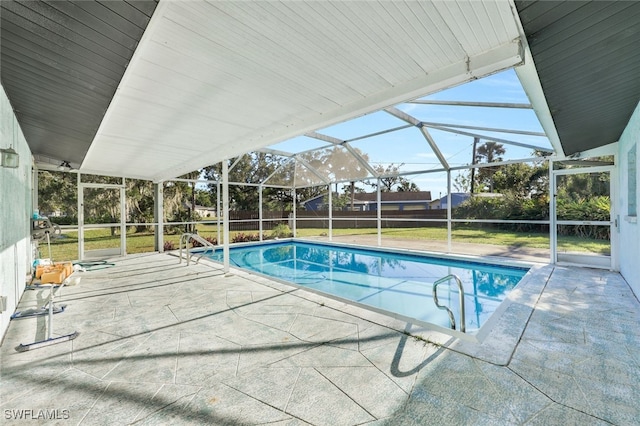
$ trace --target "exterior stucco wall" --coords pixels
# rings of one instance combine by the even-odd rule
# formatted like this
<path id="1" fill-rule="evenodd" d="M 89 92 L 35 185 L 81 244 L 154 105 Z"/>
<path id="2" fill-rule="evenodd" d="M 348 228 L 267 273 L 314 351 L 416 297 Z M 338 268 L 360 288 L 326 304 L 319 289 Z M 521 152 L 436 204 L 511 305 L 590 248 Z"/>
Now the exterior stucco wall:
<path id="1" fill-rule="evenodd" d="M 0 296 L 7 297 L 7 309 L 0 314 L 0 339 L 4 336 L 9 324 L 10 317 L 15 310 L 26 283 L 25 277 L 30 270 L 31 258 L 30 225 L 30 218 L 32 210 L 32 155 L 16 119 L 4 89 L 0 85 L 0 148 L 5 149 L 11 147 L 19 154 L 19 168 L 0 167 Z"/>
<path id="2" fill-rule="evenodd" d="M 630 218 L 628 209 L 629 203 L 629 153 L 633 146 L 636 145 L 636 170 L 640 162 L 640 103 L 639 103 L 619 141 L 619 162 L 620 218 L 620 273 L 630 285 L 637 297 L 640 297 L 640 225 L 637 221 L 637 215 Z M 636 201 L 640 201 L 640 171 L 636 171 Z"/>

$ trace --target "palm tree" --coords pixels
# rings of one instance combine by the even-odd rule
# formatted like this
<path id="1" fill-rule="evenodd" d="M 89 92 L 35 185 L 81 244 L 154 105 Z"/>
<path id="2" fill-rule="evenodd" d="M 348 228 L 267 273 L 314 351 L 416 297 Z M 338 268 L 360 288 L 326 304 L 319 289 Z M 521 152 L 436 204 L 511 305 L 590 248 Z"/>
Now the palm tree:
<path id="1" fill-rule="evenodd" d="M 475 156 L 476 163 L 489 163 L 498 162 L 503 160 L 502 155 L 506 152 L 502 144 L 492 141 L 488 141 L 478 147 Z M 485 183 L 489 185 L 489 192 L 493 192 L 493 176 L 496 171 L 493 167 L 487 167 L 483 168 L 479 168 L 477 174 L 477 180 L 482 183 Z"/>

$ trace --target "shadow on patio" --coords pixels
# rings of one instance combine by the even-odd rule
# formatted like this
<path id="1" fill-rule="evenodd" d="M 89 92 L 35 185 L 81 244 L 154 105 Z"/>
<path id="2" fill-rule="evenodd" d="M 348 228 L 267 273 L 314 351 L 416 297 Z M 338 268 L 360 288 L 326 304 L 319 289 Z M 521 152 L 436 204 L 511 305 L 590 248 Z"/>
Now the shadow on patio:
<path id="1" fill-rule="evenodd" d="M 42 318 L 13 320 L 2 346 L 2 411 L 7 424 L 25 415 L 54 423 L 70 420 L 78 424 L 369 424 L 551 424 L 555 423 L 630 424 L 640 415 L 635 403 L 640 396 L 639 333 L 634 329 L 640 319 L 640 306 L 620 275 L 596 270 L 555 268 L 507 365 L 496 365 L 409 335 L 412 327 L 381 315 L 358 315 L 359 309 L 263 278 L 238 271 L 225 278 L 217 265 L 177 265 L 177 258 L 160 253 L 116 259 L 112 268 L 82 273 L 80 285 L 64 288 L 58 302 L 69 304 L 66 312 L 54 316 L 54 334 L 80 332 L 78 339 L 27 352 L 15 352 L 15 345 L 45 337 L 46 323 Z M 26 291 L 20 309 L 41 305 L 45 290 Z"/>

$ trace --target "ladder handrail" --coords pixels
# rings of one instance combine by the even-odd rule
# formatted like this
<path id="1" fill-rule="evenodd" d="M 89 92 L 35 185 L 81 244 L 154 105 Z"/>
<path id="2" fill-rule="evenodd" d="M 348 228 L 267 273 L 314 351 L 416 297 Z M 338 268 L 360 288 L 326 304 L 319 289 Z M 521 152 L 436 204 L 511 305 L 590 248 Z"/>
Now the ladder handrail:
<path id="1" fill-rule="evenodd" d="M 186 256 L 187 266 L 189 265 L 192 253 L 190 251 L 188 246 L 190 241 L 195 241 L 203 245 L 205 248 L 200 255 L 196 261 L 196 264 L 200 259 L 200 258 L 210 250 L 212 251 L 216 247 L 208 241 L 197 234 L 191 233 L 183 233 L 180 239 L 179 246 L 179 263 L 181 263 L 183 258 L 182 254 L 183 244 L 186 252 Z"/>
<path id="2" fill-rule="evenodd" d="M 456 282 L 459 290 L 459 298 L 460 320 L 460 332 L 466 332 L 465 321 L 464 287 L 460 279 L 456 274 L 450 274 L 434 282 L 433 287 L 433 297 L 435 305 L 440 309 L 446 310 L 449 316 L 451 327 L 454 330 L 456 330 L 456 325 L 454 316 L 452 311 L 447 307 L 439 304 L 437 293 L 437 287 L 440 283 L 449 281 L 453 278 Z"/>

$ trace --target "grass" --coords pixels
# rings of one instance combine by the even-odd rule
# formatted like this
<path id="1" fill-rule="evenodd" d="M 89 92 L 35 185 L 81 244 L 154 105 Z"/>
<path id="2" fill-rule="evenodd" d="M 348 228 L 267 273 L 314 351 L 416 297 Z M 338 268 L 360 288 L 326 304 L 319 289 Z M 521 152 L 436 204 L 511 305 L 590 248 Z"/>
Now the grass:
<path id="1" fill-rule="evenodd" d="M 535 248 L 548 249 L 550 245 L 550 238 L 547 232 L 517 232 L 486 228 L 474 228 L 458 227 L 452 230 L 452 238 L 456 242 Z M 569 236 L 558 236 L 558 250 L 565 252 L 586 252 L 606 255 L 610 255 L 610 242 L 606 240 L 599 240 Z M 382 238 L 393 238 L 415 240 L 426 240 L 447 241 L 447 228 L 394 228 L 392 229 L 382 229 Z M 373 228 L 363 228 L 359 229 L 333 229 L 333 235 L 377 235 L 377 230 Z M 319 235 L 316 229 L 298 229 L 298 236 L 305 237 Z"/>
<path id="2" fill-rule="evenodd" d="M 453 241 L 458 242 L 549 249 L 549 234 L 532 232 L 524 233 L 487 228 L 477 228 L 456 226 L 452 231 Z M 443 241 L 447 239 L 447 228 L 423 228 L 395 228 L 383 229 L 382 234 L 383 238 L 392 239 L 430 240 Z M 584 238 L 561 236 L 558 240 L 558 250 L 569 252 L 585 252 L 608 255 L 610 251 L 610 241 L 588 239 Z M 61 238 L 53 239 L 51 245 L 52 257 L 56 260 L 70 260 L 78 258 L 78 231 L 66 231 Z M 112 236 L 109 229 L 91 229 L 85 231 L 85 250 L 116 248 L 120 246 L 120 235 Z M 127 235 L 127 253 L 141 253 L 154 251 L 154 238 L 152 232 L 135 233 L 131 230 Z M 333 236 L 348 235 L 377 235 L 377 230 L 373 228 L 333 229 Z M 306 237 L 327 235 L 328 229 L 298 229 L 296 234 L 300 237 Z M 217 232 L 216 225 L 198 225 L 198 232 L 201 236 L 217 238 Z M 164 235 L 164 242 L 171 241 L 177 249 L 180 235 Z M 40 257 L 48 257 L 48 250 L 45 243 L 40 243 Z M 240 231 L 231 231 L 231 238 Z M 257 231 L 241 231 L 245 233 L 257 233 Z M 265 235 L 270 233 L 266 230 Z"/>

